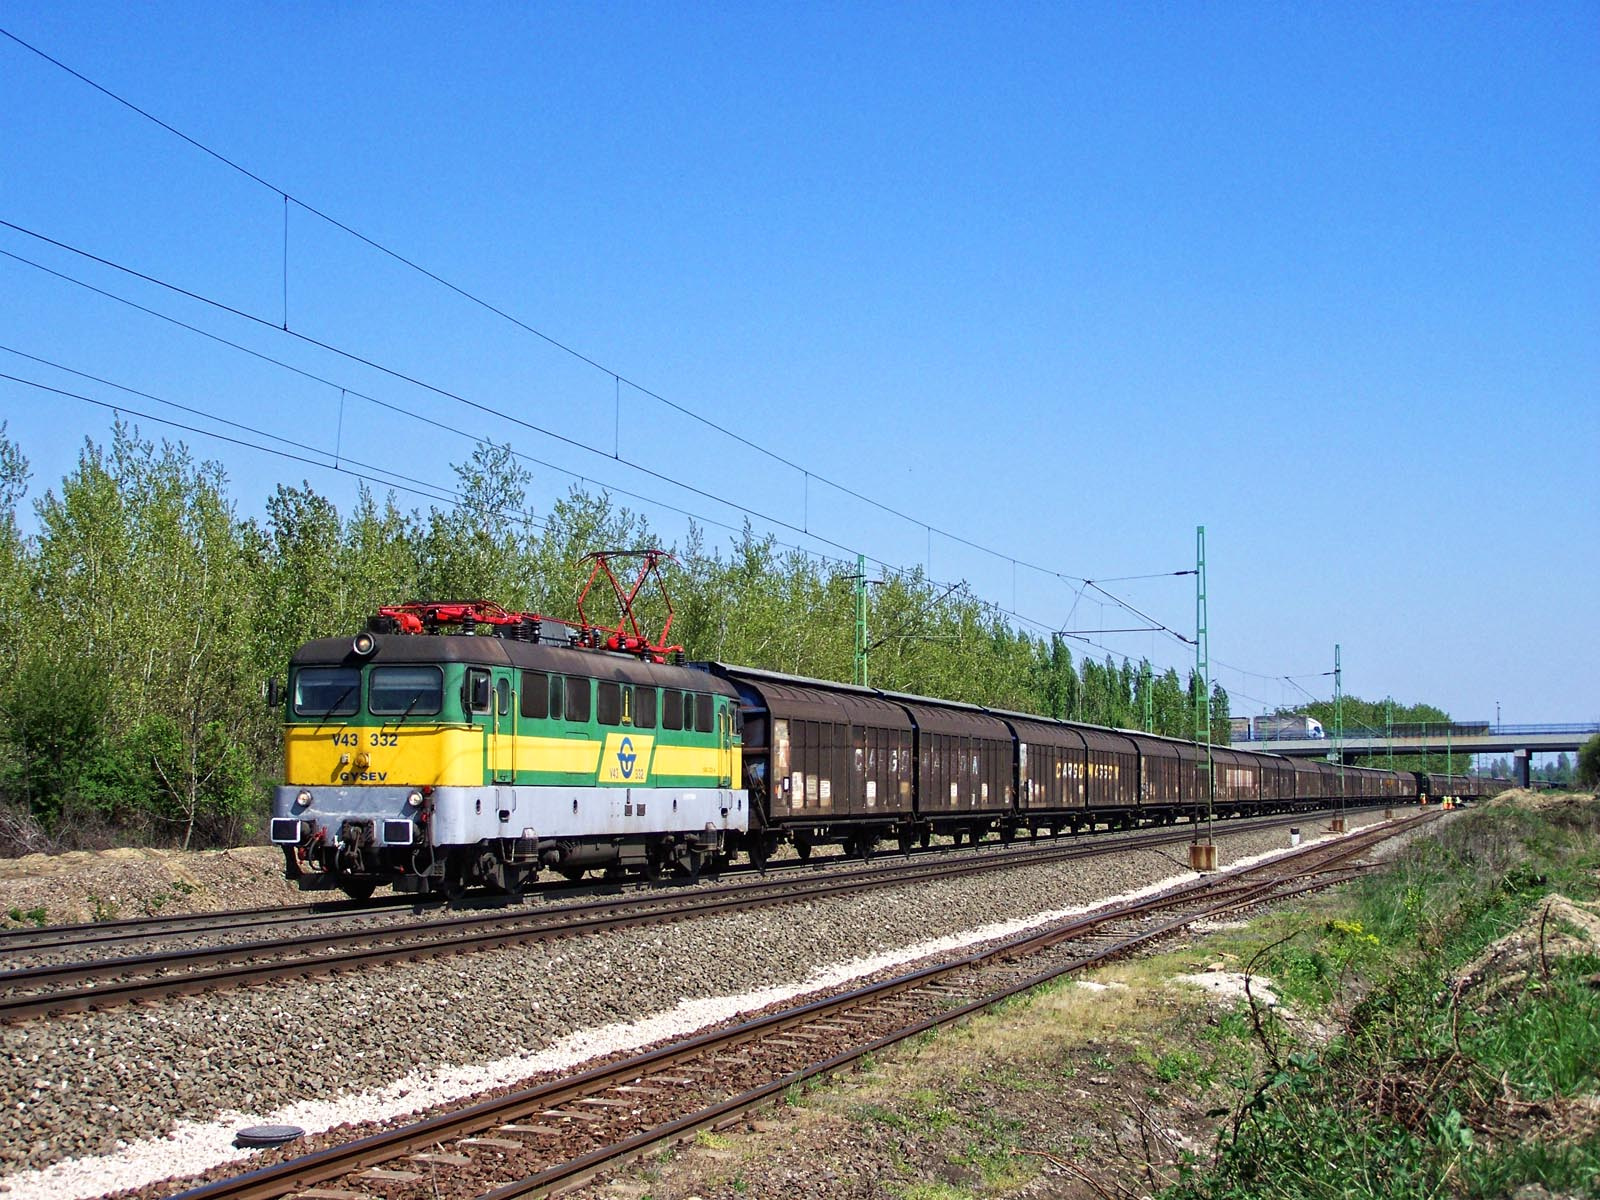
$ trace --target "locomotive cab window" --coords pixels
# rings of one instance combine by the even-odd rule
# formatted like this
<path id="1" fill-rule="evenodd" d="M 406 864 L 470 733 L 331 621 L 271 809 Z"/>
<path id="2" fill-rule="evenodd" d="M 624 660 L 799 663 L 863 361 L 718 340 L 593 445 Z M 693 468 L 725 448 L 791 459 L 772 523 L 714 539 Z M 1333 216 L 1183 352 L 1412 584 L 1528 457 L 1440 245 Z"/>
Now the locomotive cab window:
<path id="1" fill-rule="evenodd" d="M 326 716 L 347 716 L 357 713 L 360 702 L 360 670 L 352 667 L 304 667 L 295 674 L 294 710 L 297 715 Z"/>
<path id="2" fill-rule="evenodd" d="M 368 707 L 373 715 L 422 716 L 436 715 L 441 711 L 443 691 L 443 672 L 438 666 L 378 666 L 371 669 L 368 682 Z"/>

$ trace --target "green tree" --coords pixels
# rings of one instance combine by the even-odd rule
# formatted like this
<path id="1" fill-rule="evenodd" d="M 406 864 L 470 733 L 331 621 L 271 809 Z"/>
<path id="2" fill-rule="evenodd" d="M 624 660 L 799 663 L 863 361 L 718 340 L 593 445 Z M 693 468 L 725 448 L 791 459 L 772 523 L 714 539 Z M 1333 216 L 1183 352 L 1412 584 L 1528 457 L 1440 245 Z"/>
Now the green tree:
<path id="1" fill-rule="evenodd" d="M 108 453 L 88 442 L 73 473 L 37 504 L 40 532 L 31 608 L 34 628 L 55 628 L 62 636 L 30 639 L 18 671 L 30 686 L 14 741 L 26 748 L 30 802 L 55 815 L 77 802 L 99 807 L 121 795 L 142 806 L 141 819 L 177 826 L 186 846 L 200 829 L 220 833 L 259 803 L 258 791 L 239 765 L 264 762 L 272 736 L 255 700 L 254 621 L 261 560 L 226 496 L 226 478 L 218 463 L 197 463 L 181 444 L 156 446 L 119 421 Z M 63 720 L 76 747 L 72 769 L 30 731 L 51 720 Z M 91 717 L 77 716 L 85 677 L 105 689 Z M 89 784 L 107 777 L 129 785 L 124 791 Z M 136 767 L 145 773 L 147 787 L 127 778 Z"/>
<path id="2" fill-rule="evenodd" d="M 529 590 L 535 523 L 527 502 L 527 490 L 534 477 L 507 444 L 479 443 L 468 462 L 456 465 L 458 502 L 448 509 L 432 508 L 419 545 L 419 584 L 423 598 L 438 600 L 487 600 L 512 609 L 523 609 Z"/>
<path id="3" fill-rule="evenodd" d="M 1576 782 L 1582 787 L 1593 787 L 1600 786 L 1600 732 L 1586 740 L 1578 752 L 1575 776 Z"/>

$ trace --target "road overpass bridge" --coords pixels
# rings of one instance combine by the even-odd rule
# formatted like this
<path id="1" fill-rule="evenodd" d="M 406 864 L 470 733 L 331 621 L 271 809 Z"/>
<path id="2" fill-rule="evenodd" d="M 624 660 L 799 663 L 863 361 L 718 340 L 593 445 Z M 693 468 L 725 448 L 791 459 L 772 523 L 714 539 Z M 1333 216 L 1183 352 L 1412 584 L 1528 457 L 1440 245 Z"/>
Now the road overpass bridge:
<path id="1" fill-rule="evenodd" d="M 1359 727 L 1346 730 L 1339 750 L 1345 763 L 1391 754 L 1409 756 L 1449 753 L 1466 755 L 1491 754 L 1510 756 L 1516 764 L 1519 785 L 1526 786 L 1532 754 L 1574 752 L 1586 741 L 1600 731 L 1600 723 L 1501 725 L 1484 722 L 1459 722 L 1447 724 L 1397 725 L 1391 730 Z M 1235 739 L 1232 745 L 1295 757 L 1337 759 L 1333 737 L 1310 739 L 1294 738 Z"/>

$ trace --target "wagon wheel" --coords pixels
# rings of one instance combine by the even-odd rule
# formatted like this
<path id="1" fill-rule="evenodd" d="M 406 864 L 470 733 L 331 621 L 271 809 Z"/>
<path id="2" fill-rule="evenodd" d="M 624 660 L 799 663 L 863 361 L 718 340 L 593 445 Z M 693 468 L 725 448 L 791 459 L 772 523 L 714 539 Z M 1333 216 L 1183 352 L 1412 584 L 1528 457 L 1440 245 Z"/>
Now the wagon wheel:
<path id="1" fill-rule="evenodd" d="M 360 902 L 370 899 L 374 892 L 377 885 L 375 881 L 367 880 L 346 880 L 340 882 L 338 886 L 350 899 Z"/>
<path id="2" fill-rule="evenodd" d="M 765 874 L 767 863 L 770 857 L 764 836 L 756 835 L 750 839 L 746 851 L 751 864 L 756 869 L 758 873 Z"/>

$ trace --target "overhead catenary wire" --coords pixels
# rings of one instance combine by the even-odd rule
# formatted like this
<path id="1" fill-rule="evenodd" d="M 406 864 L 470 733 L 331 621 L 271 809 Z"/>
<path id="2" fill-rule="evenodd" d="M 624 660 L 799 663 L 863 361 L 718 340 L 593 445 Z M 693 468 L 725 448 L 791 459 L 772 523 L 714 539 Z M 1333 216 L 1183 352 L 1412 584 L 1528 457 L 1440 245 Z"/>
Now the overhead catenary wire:
<path id="1" fill-rule="evenodd" d="M 372 249 L 603 374 L 766 457 L 891 516 L 927 530 L 930 539 L 935 532 L 948 541 L 1046 575 L 1069 579 L 1052 569 L 997 550 L 913 516 L 820 473 L 645 386 L 456 283 L 295 195 L 287 188 L 274 183 L 4 28 L 0 28 L 0 35 L 158 127 L 282 199 L 285 208 L 283 321 L 279 331 L 293 333 L 287 322 L 288 206 L 292 204 Z"/>
<path id="2" fill-rule="evenodd" d="M 494 417 L 638 471 L 653 478 L 730 507 L 770 524 L 797 533 L 855 556 L 856 550 L 786 520 L 750 509 L 627 458 L 617 458 L 582 441 L 554 431 L 343 348 L 291 329 L 284 331 L 266 319 L 67 242 L 0 218 L 0 226 L 154 286 L 291 338 Z M 439 424 L 409 411 L 184 322 L 1 248 L 2 255 L 111 299 L 313 380 L 431 424 Z M 1089 580 L 1059 572 L 1047 572 L 1063 582 L 1075 581 L 1084 586 L 1093 586 Z M 724 528 L 724 524 L 661 502 L 662 506 Z M 868 557 L 888 570 L 906 571 L 875 556 Z M 1188 640 L 1162 623 L 1159 628 L 1181 642 Z M 1099 587 L 1095 589 L 1125 608 L 1123 600 Z M 1005 560 L 1042 571 L 1021 560 Z M 1151 620 L 1146 614 L 1129 608 L 1142 619 Z M 652 503 L 659 503 L 644 496 L 634 497 Z M 550 468 L 573 476 L 561 467 Z"/>
<path id="3" fill-rule="evenodd" d="M 1192 640 L 1093 583 L 996 549 L 916 517 L 805 466 L 768 446 L 726 427 L 696 411 L 639 383 L 501 307 L 332 215 L 287 189 L 272 182 L 241 164 L 7 30 L 0 28 L 0 35 L 113 101 L 280 198 L 283 214 L 281 266 L 282 276 L 281 320 L 275 322 L 128 267 L 7 221 L 0 220 L 1 225 L 160 287 L 288 336 L 404 382 L 564 443 L 585 452 L 597 454 L 673 486 L 720 504 L 726 504 L 771 526 L 788 530 L 848 554 L 850 547 L 811 530 L 809 519 L 809 484 L 812 479 L 895 518 L 926 530 L 929 538 L 929 561 L 931 566 L 931 541 L 934 533 L 954 544 L 966 547 L 1012 565 L 1014 578 L 1018 566 L 1069 584 L 1075 582 L 1089 586 L 1181 643 L 1193 644 Z M 312 337 L 290 327 L 288 303 L 289 298 L 290 206 L 301 210 L 409 269 L 414 271 L 472 304 L 498 317 L 612 379 L 617 393 L 618 423 L 620 428 L 620 387 L 623 382 L 645 396 L 802 475 L 807 487 L 806 513 L 799 525 L 728 502 L 719 496 L 621 456 L 616 445 L 609 454 L 598 448 L 440 387 L 428 383 L 363 356 Z M 599 484 L 605 488 L 681 514 L 719 528 L 733 528 L 725 523 L 662 501 L 632 493 L 612 485 Z M 319 380 L 341 390 L 396 411 L 404 411 L 388 403 L 325 380 Z M 513 451 L 519 458 L 534 462 L 585 482 L 584 476 Z M 1169 572 L 1158 575 L 1113 577 L 1100 582 L 1114 582 L 1186 574 L 1190 572 Z M 221 342 L 270 361 L 278 361 L 218 337 Z M 1049 631 L 1048 625 L 1012 614 L 1042 630 Z M 278 363 L 311 379 L 317 376 L 286 364 Z M 290 445 L 294 443 L 276 435 L 262 434 Z M 406 416 L 423 421 L 430 419 L 406 411 Z M 817 552 L 794 545 L 795 550 L 809 554 Z M 837 561 L 826 555 L 816 554 L 822 561 Z M 887 570 L 897 569 L 874 557 Z M 133 302 L 113 296 L 113 298 L 143 309 Z M 1007 612 L 996 605 L 994 611 Z M 173 321 L 164 314 L 154 314 Z"/>
<path id="4" fill-rule="evenodd" d="M 52 368 L 66 371 L 102 385 L 226 425 L 240 433 L 249 433 L 296 449 L 287 450 L 198 426 L 1 371 L 0 379 L 162 426 L 377 484 L 432 501 L 468 508 L 483 515 L 552 533 L 549 522 L 527 511 L 498 509 L 466 500 L 457 490 L 346 456 L 331 463 L 329 452 L 285 439 L 244 423 L 218 418 L 194 407 L 74 369 L 47 359 L 0 346 L 2 350 Z M 962 580 L 945 585 L 935 604 L 957 593 L 981 610 L 1049 633 L 1048 624 L 973 595 Z M 1112 656 L 1118 654 L 1112 648 L 1085 640 L 1088 644 Z M 940 581 L 928 579 L 930 587 L 940 586 Z M 834 560 L 839 567 L 851 565 L 841 560 Z M 692 561 L 712 562 L 702 556 Z M 789 547 L 807 553 L 802 547 Z"/>

